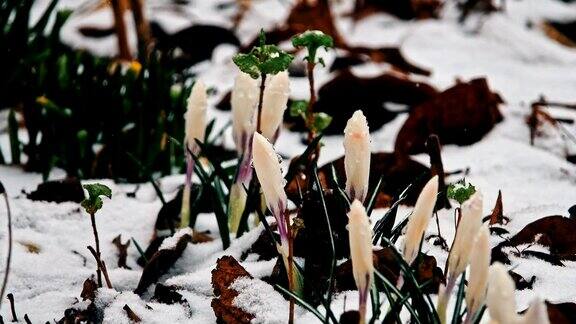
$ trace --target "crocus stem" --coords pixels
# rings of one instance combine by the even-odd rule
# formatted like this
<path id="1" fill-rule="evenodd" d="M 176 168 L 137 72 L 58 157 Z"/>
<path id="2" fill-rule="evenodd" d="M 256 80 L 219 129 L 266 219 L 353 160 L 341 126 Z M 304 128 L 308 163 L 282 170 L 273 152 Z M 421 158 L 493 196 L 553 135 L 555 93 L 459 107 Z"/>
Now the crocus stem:
<path id="1" fill-rule="evenodd" d="M 475 312 L 467 312 L 464 320 L 463 324 L 471 324 L 475 314 Z"/>
<path id="2" fill-rule="evenodd" d="M 193 160 L 190 152 L 186 152 L 186 174 L 185 185 L 183 191 L 181 211 L 181 219 L 180 228 L 187 228 L 190 224 L 190 196 L 191 192 L 192 178 L 194 167 L 194 160 Z"/>
<path id="3" fill-rule="evenodd" d="M 446 323 L 446 315 L 447 305 L 456 282 L 456 277 L 449 275 L 446 286 L 444 290 L 439 293 L 438 300 L 437 312 L 441 323 L 444 324 Z"/>
<path id="4" fill-rule="evenodd" d="M 95 239 L 96 252 L 97 264 L 97 278 L 98 286 L 102 288 L 102 277 L 100 268 L 101 260 L 100 247 L 98 234 L 96 224 L 95 215 L 96 214 L 92 213 L 90 214 L 92 226 Z"/>
<path id="5" fill-rule="evenodd" d="M 366 320 L 367 297 L 368 295 L 368 287 L 364 287 L 358 290 L 359 294 L 359 324 L 364 324 Z"/>
<path id="6" fill-rule="evenodd" d="M 247 208 L 247 194 L 244 186 L 248 187 L 252 179 L 253 168 L 252 167 L 252 139 L 251 137 L 247 144 L 247 148 L 240 162 L 239 167 L 234 184 L 231 186 L 229 202 L 227 214 L 229 224 L 230 232 L 235 233 L 238 231 L 239 225 L 245 208 Z"/>
<path id="7" fill-rule="evenodd" d="M 263 99 L 265 87 L 266 78 L 266 74 L 262 74 L 261 77 L 260 91 L 257 115 L 257 132 L 261 134 L 262 133 L 261 126 L 261 119 L 263 104 Z"/>

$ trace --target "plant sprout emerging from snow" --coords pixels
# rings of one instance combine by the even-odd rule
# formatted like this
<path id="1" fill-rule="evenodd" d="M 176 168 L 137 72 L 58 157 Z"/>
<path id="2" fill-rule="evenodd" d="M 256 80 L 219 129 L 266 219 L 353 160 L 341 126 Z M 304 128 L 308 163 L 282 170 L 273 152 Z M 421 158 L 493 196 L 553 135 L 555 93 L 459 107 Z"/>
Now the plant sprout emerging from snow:
<path id="1" fill-rule="evenodd" d="M 365 200 L 368 190 L 371 157 L 369 128 L 365 117 L 361 111 L 358 109 L 348 121 L 344 131 L 344 146 L 345 152 L 344 161 L 346 177 L 346 192 L 351 200 L 358 199 L 361 203 Z"/>
<path id="2" fill-rule="evenodd" d="M 422 190 L 417 200 L 413 211 L 409 218 L 406 228 L 406 231 L 403 248 L 403 256 L 406 262 L 410 264 L 414 261 L 418 254 L 421 241 L 425 231 L 432 216 L 438 192 L 438 176 L 435 176 L 429 180 Z"/>
<path id="3" fill-rule="evenodd" d="M 293 59 L 293 56 L 283 51 L 275 45 L 269 45 L 265 44 L 266 41 L 264 31 L 261 29 L 260 38 L 260 45 L 252 48 L 250 52 L 246 54 L 238 54 L 234 56 L 233 60 L 240 70 L 245 73 L 250 75 L 254 79 L 260 78 L 260 91 L 257 114 L 256 126 L 256 130 L 261 133 L 262 120 L 261 119 L 263 103 L 264 92 L 266 81 L 268 75 L 275 75 L 287 69 Z"/>
<path id="4" fill-rule="evenodd" d="M 280 243 L 277 248 L 282 257 L 288 276 L 289 290 L 297 294 L 301 294 L 301 282 L 299 273 L 293 262 L 292 241 L 290 226 L 289 214 L 287 210 L 287 197 L 284 188 L 284 182 L 278 157 L 271 143 L 263 136 L 254 132 L 253 147 L 253 162 L 255 171 L 265 197 L 266 203 L 268 208 L 272 213 L 276 220 L 280 239 Z M 292 301 L 290 316 L 293 317 L 292 306 Z"/>
<path id="5" fill-rule="evenodd" d="M 95 240 L 96 251 L 97 273 L 97 278 L 99 287 L 102 287 L 102 283 L 101 264 L 102 264 L 101 257 L 99 239 L 96 224 L 95 215 L 98 210 L 102 208 L 103 204 L 101 197 L 102 196 L 108 197 L 110 200 L 112 196 L 112 192 L 110 188 L 106 186 L 101 184 L 96 183 L 94 184 L 87 184 L 82 187 L 87 191 L 89 196 L 82 201 L 81 205 L 90 216 Z"/>
<path id="6" fill-rule="evenodd" d="M 252 177 L 252 169 L 251 165 L 252 157 L 252 135 L 255 131 L 255 112 L 258 102 L 258 88 L 257 81 L 253 79 L 246 73 L 240 72 L 236 78 L 234 86 L 231 95 L 232 121 L 233 137 L 240 160 L 234 183 L 232 185 L 230 191 L 228 208 L 227 212 L 230 231 L 234 233 L 237 232 L 242 214 L 246 205 L 247 196 L 244 187 L 248 188 L 250 182 Z"/>
<path id="7" fill-rule="evenodd" d="M 461 205 L 467 200 L 476 192 L 476 188 L 470 183 L 466 183 L 465 178 L 453 184 L 450 184 L 447 189 L 447 194 L 448 198 L 455 200 Z"/>
<path id="8" fill-rule="evenodd" d="M 316 133 L 321 132 L 331 123 L 332 117 L 324 113 L 313 113 L 313 107 L 316 101 L 316 96 L 314 86 L 314 81 L 313 70 L 318 63 L 325 67 L 323 59 L 316 57 L 318 49 L 322 47 L 327 50 L 334 46 L 332 37 L 317 30 L 308 30 L 292 38 L 292 45 L 296 48 L 301 48 L 305 47 L 309 54 L 304 58 L 307 62 L 307 70 L 310 93 L 310 99 L 307 105 L 305 104 L 294 105 L 291 109 L 291 116 L 302 116 L 309 131 L 308 140 L 312 141 Z"/>
<path id="9" fill-rule="evenodd" d="M 198 146 L 195 140 L 204 141 L 206 122 L 207 98 L 205 85 L 200 81 L 196 81 L 192 89 L 188 102 L 188 106 L 185 115 L 185 138 L 184 142 L 186 165 L 186 175 L 185 184 L 182 197 L 182 203 L 180 216 L 181 218 L 180 228 L 188 227 L 190 223 L 190 197 L 192 181 L 192 177 L 194 168 L 194 160 L 191 154 L 197 154 L 198 150 Z"/>
<path id="10" fill-rule="evenodd" d="M 353 274 L 354 278 L 359 294 L 359 309 L 360 317 L 359 324 L 365 323 L 367 295 L 372 284 L 374 268 L 373 267 L 372 244 L 372 231 L 366 211 L 362 204 L 359 200 L 354 200 L 351 206 L 348 216 L 349 222 L 348 221 L 349 240 Z"/>

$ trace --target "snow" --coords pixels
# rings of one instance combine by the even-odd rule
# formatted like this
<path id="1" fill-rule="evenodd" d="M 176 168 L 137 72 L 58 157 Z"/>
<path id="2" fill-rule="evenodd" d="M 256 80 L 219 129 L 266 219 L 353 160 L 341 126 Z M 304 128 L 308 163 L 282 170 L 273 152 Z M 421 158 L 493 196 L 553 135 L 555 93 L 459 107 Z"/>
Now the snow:
<path id="1" fill-rule="evenodd" d="M 506 102 L 501 108 L 505 120 L 494 128 L 482 141 L 467 147 L 445 146 L 442 153 L 446 171 L 471 168 L 466 179 L 484 194 L 484 214 L 489 214 L 501 189 L 503 196 L 504 212 L 511 220 L 506 228 L 513 234 L 535 219 L 550 215 L 567 215 L 567 209 L 576 203 L 576 166 L 565 161 L 562 153 L 572 148 L 555 131 L 547 132 L 549 139 L 530 146 L 528 129 L 524 122 L 530 111 L 529 104 L 543 94 L 550 100 L 573 102 L 576 85 L 576 51 L 549 40 L 537 26 L 543 18 L 576 19 L 576 5 L 553 0 L 507 1 L 508 12 L 481 18 L 472 16 L 472 23 L 461 26 L 456 21 L 454 9 L 448 6 L 440 20 L 401 21 L 387 15 L 376 15 L 355 24 L 348 18 L 339 17 L 337 25 L 344 37 L 355 45 L 384 46 L 401 44 L 403 53 L 415 64 L 432 69 L 433 75 L 425 80 L 441 90 L 451 86 L 457 78 L 465 80 L 486 75 L 491 87 L 500 93 Z M 96 215 L 103 259 L 107 264 L 114 290 L 102 289 L 98 291 L 97 303 L 108 306 L 104 314 L 106 323 L 129 323 L 123 308 L 126 304 L 146 323 L 210 323 L 216 321 L 210 305 L 212 297 L 211 273 L 219 256 L 231 255 L 238 259 L 264 230 L 260 226 L 236 240 L 223 252 L 214 215 L 204 213 L 199 216 L 197 230 L 209 230 L 215 241 L 188 246 L 173 268 L 159 282 L 175 286 L 188 301 L 191 309 L 179 304 L 163 305 L 133 294 L 142 270 L 134 261 L 140 256 L 132 243 L 128 250 L 128 264 L 133 270 L 117 268 L 117 251 L 110 241 L 120 233 L 124 241 L 132 237 L 144 248 L 153 235 L 156 216 L 161 204 L 150 184 L 140 184 L 134 199 L 125 194 L 134 191 L 135 186 L 114 184 L 110 181 L 98 180 L 112 187 L 113 196 Z M 8 291 L 14 293 L 20 318 L 26 312 L 34 323 L 61 318 L 65 309 L 86 307 L 87 303 L 78 300 L 83 281 L 95 273 L 95 262 L 85 246 L 94 244 L 89 216 L 75 203 L 58 204 L 28 201 L 20 191 L 31 191 L 41 180 L 41 175 L 26 173 L 15 167 L 0 166 L 0 179 L 7 189 L 12 209 L 15 241 Z M 536 295 L 553 302 L 576 301 L 576 291 L 571 283 L 576 282 L 576 262 L 564 262 L 564 267 L 555 266 L 538 259 L 511 256 L 512 269 L 527 279 L 536 276 L 533 290 L 516 291 L 518 310 L 524 309 Z M 264 323 L 286 322 L 287 304 L 278 293 L 259 279 L 270 274 L 275 261 L 258 261 L 249 256 L 242 264 L 256 279 L 241 279 L 232 284 L 242 292 L 235 300 L 236 305 L 256 313 L 256 321 Z M 193 1 L 177 10 L 159 1 L 149 1 L 148 14 L 172 33 L 194 23 L 212 23 L 227 26 L 234 11 L 217 12 L 212 1 Z M 112 36 L 98 41 L 82 39 L 76 30 L 79 25 L 110 26 L 110 11 L 85 11 L 75 14 L 61 33 L 66 42 L 102 55 L 113 55 L 117 49 Z M 212 106 L 231 88 L 237 69 L 229 60 L 233 52 L 225 48 L 216 52 L 212 61 L 203 62 L 192 69 L 208 86 L 216 89 L 218 93 L 208 99 Z M 241 41 L 248 42 L 262 27 L 270 28 L 283 20 L 289 9 L 288 1 L 258 0 L 240 26 Z M 391 150 L 398 130 L 407 116 L 402 115 L 372 134 L 373 151 Z M 279 154 L 293 156 L 305 149 L 300 141 L 302 135 L 283 131 L 276 144 Z M 343 154 L 342 136 L 325 137 L 320 163 L 332 160 Z M 345 292 L 334 297 L 333 309 L 337 314 L 357 307 L 357 293 Z M 0 278 L 4 275 L 6 237 L 6 209 L 0 203 Z M 442 210 L 439 215 L 442 234 L 450 244 L 454 236 L 453 210 Z M 170 199 L 183 181 L 182 174 L 160 179 L 162 192 Z M 308 96 L 306 80 L 293 78 L 292 97 L 305 100 Z M 352 70 L 359 75 L 373 75 L 390 68 L 385 64 L 369 64 Z M 440 268 L 446 262 L 446 252 L 426 242 L 423 249 L 437 258 Z M 218 118 L 216 127 L 222 127 L 229 119 L 228 113 L 210 109 L 209 118 Z M 325 69 L 317 68 L 316 75 L 318 88 L 332 77 Z M 308 323 L 318 321 L 313 315 L 299 309 L 296 322 Z M 335 3 L 334 13 L 344 13 L 351 4 L 349 0 Z M 575 111 L 555 109 L 554 114 L 575 119 Z M 8 157 L 7 136 L 1 135 L 0 143 L 4 153 Z M 0 312 L 5 319 L 11 318 L 6 302 Z M 32 244 L 40 248 L 38 253 L 30 253 L 24 244 Z M 130 45 L 135 48 L 134 30 L 128 27 Z M 319 51 L 329 64 L 335 53 Z M 426 234 L 436 234 L 436 223 L 431 222 Z M 400 219 L 412 210 L 403 206 L 399 211 Z M 373 224 L 386 210 L 378 210 L 372 216 Z M 62 1 L 61 6 L 78 6 L 78 1 Z M 47 0 L 36 3 L 34 18 Z M 57 170 L 51 175 L 52 179 L 62 178 L 63 173 Z M 428 165 L 428 156 L 420 155 L 416 159 Z M 492 235 L 492 247 L 503 239 Z M 226 144 L 231 145 L 231 134 L 227 133 Z M 567 125 L 569 131 L 576 133 L 574 125 Z M 164 243 L 165 248 L 174 243 L 173 239 Z M 461 176 L 453 176 L 448 181 L 456 181 Z"/>

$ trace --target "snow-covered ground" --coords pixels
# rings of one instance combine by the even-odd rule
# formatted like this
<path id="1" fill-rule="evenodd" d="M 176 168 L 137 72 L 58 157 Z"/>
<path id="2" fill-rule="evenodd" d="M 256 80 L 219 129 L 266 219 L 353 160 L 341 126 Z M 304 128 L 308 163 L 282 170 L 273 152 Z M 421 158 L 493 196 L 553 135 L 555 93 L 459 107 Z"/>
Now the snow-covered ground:
<path id="1" fill-rule="evenodd" d="M 353 25 L 349 18 L 337 18 L 340 31 L 351 43 L 370 45 L 401 45 L 405 55 L 416 64 L 432 69 L 433 73 L 426 81 L 442 90 L 451 86 L 457 77 L 465 80 L 486 75 L 491 87 L 500 93 L 507 103 L 500 107 L 505 119 L 480 142 L 467 147 L 445 146 L 442 152 L 445 169 L 450 170 L 471 168 L 467 179 L 483 192 L 485 215 L 490 212 L 498 193 L 502 189 L 505 215 L 511 219 L 507 229 L 515 233 L 534 220 L 549 215 L 568 215 L 567 209 L 576 203 L 576 166 L 565 161 L 562 152 L 574 152 L 573 142 L 559 140 L 562 135 L 552 132 L 552 141 L 541 142 L 535 147 L 530 146 L 528 128 L 524 121 L 530 112 L 529 104 L 541 95 L 555 101 L 576 102 L 576 50 L 562 46 L 547 38 L 537 25 L 543 18 L 576 19 L 576 6 L 553 0 L 508 1 L 507 12 L 481 18 L 475 17 L 465 26 L 459 25 L 450 6 L 445 9 L 442 19 L 404 22 L 386 15 L 375 15 Z M 14 220 L 15 243 L 8 291 L 15 295 L 17 310 L 21 318 L 26 312 L 33 322 L 43 322 L 61 318 L 65 309 L 82 305 L 79 299 L 83 281 L 94 273 L 95 263 L 85 246 L 93 243 L 90 219 L 75 203 L 58 204 L 28 201 L 20 190 L 31 190 L 42 180 L 40 175 L 26 174 L 16 168 L 2 166 L 0 170 L 0 179 L 8 189 Z M 107 264 L 115 291 L 103 290 L 98 302 L 106 306 L 105 323 L 129 323 L 122 307 L 127 304 L 147 323 L 207 323 L 216 321 L 210 303 L 212 297 L 211 274 L 216 259 L 223 255 L 240 256 L 258 236 L 261 229 L 255 229 L 223 251 L 214 217 L 208 214 L 199 216 L 197 229 L 209 229 L 216 240 L 188 247 L 176 265 L 161 281 L 181 287 L 181 292 L 190 304 L 190 312 L 179 304 L 168 306 L 143 299 L 133 294 L 142 270 L 135 262 L 138 254 L 133 243 L 128 250 L 128 264 L 133 270 L 117 269 L 116 249 L 110 241 L 120 233 L 124 241 L 132 237 L 144 246 L 152 236 L 157 213 L 161 205 L 149 183 L 141 185 L 134 199 L 125 194 L 134 190 L 134 185 L 118 185 L 99 179 L 113 189 L 113 197 L 97 215 L 103 259 Z M 576 302 L 576 262 L 564 262 L 564 267 L 553 266 L 538 259 L 513 259 L 511 268 L 526 278 L 537 276 L 532 290 L 517 291 L 518 310 L 524 309 L 536 295 L 553 302 Z M 217 50 L 212 61 L 199 64 L 194 69 L 208 86 L 220 90 L 209 101 L 213 105 L 232 84 L 236 69 L 230 59 L 233 51 Z M 240 28 L 244 42 L 260 28 L 279 23 L 289 11 L 287 1 L 255 0 L 255 7 Z M 237 282 L 237 286 L 252 294 L 257 290 L 268 303 L 259 306 L 257 318 L 265 322 L 286 322 L 288 305 L 275 291 L 259 283 Z M 205 1 L 192 1 L 189 9 L 174 19 L 164 18 L 163 22 L 175 30 L 202 19 L 217 23 L 229 19 L 218 15 Z M 392 151 L 396 134 L 407 116 L 400 116 L 372 134 L 373 151 Z M 276 143 L 279 152 L 290 157 L 301 152 L 300 135 L 284 131 Z M 332 160 L 343 153 L 342 136 L 331 136 L 324 140 L 321 162 Z M 257 278 L 270 274 L 274 262 L 244 261 L 243 266 Z M 0 203 L 0 277 L 4 276 L 3 264 L 6 250 L 5 209 Z M 450 242 L 454 234 L 453 210 L 442 210 L 440 214 L 442 233 Z M 161 179 L 162 188 L 169 197 L 183 180 L 183 175 Z M 293 79 L 292 87 L 293 98 L 306 98 L 306 80 Z M 435 256 L 442 267 L 446 259 L 446 252 L 426 243 L 423 250 Z M 357 74 L 374 74 L 389 68 L 384 64 L 354 68 Z M 68 26 L 63 32 L 64 39 L 82 47 L 82 42 Z M 210 116 L 218 118 L 218 125 L 226 124 L 229 114 L 211 109 Z M 96 45 L 100 54 L 114 53 L 114 42 Z M 315 320 L 314 316 L 298 309 L 297 322 L 307 323 Z M 107 12 L 87 19 L 104 25 L 110 22 Z M 350 6 L 349 1 L 340 1 L 333 9 L 342 14 Z M 330 79 L 327 72 L 317 69 L 318 86 Z M 335 299 L 333 310 L 343 310 L 344 298 L 342 294 Z M 356 294 L 349 293 L 346 304 L 349 309 L 356 307 Z M 250 295 L 237 299 L 240 307 L 254 303 Z M 6 320 L 10 318 L 8 304 L 3 302 L 0 313 Z M 151 18 L 169 14 L 160 10 L 149 9 Z M 34 254 L 26 247 L 31 244 L 40 248 Z M 428 158 L 422 155 L 415 158 L 428 165 Z M 374 222 L 385 210 L 377 210 L 373 215 Z M 400 208 L 400 215 L 409 214 L 410 208 Z M 435 224 L 431 224 L 428 233 L 436 233 Z M 575 119 L 576 112 L 561 111 Z M 502 239 L 492 236 L 494 246 Z M 334 53 L 323 53 L 328 61 Z M 59 178 L 63 174 L 55 172 L 51 178 Z M 150 7 L 158 5 L 158 1 L 150 1 Z"/>

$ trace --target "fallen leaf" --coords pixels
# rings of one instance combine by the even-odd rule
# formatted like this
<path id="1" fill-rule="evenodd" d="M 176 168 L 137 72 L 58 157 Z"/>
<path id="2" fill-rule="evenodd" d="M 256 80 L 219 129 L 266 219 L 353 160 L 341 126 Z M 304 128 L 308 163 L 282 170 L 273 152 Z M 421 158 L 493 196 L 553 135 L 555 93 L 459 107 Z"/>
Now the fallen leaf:
<path id="1" fill-rule="evenodd" d="M 152 257 L 146 265 L 143 271 L 137 287 L 133 292 L 141 296 L 145 292 L 150 285 L 156 283 L 158 279 L 168 271 L 180 257 L 188 245 L 188 244 L 192 242 L 192 236 L 186 233 L 179 238 L 175 246 L 171 248 L 158 250 Z"/>
<path id="2" fill-rule="evenodd" d="M 461 82 L 439 94 L 433 98 L 413 108 L 404 124 L 398 133 L 395 145 L 395 152 L 410 154 L 416 154 L 426 152 L 425 145 L 427 138 L 432 134 L 436 134 L 439 138 L 442 145 L 450 144 L 469 145 L 478 141 L 492 129 L 494 125 L 503 119 L 498 107 L 503 102 L 499 95 L 491 91 L 485 78 L 480 78 L 465 82 Z"/>
<path id="3" fill-rule="evenodd" d="M 253 278 L 232 256 L 224 256 L 217 260 L 216 268 L 212 272 L 212 285 L 215 297 L 212 300 L 211 305 L 218 321 L 224 323 L 230 324 L 243 323 L 250 323 L 254 316 L 233 305 L 234 298 L 238 297 L 238 292 L 228 287 L 239 278 L 244 277 Z"/>

